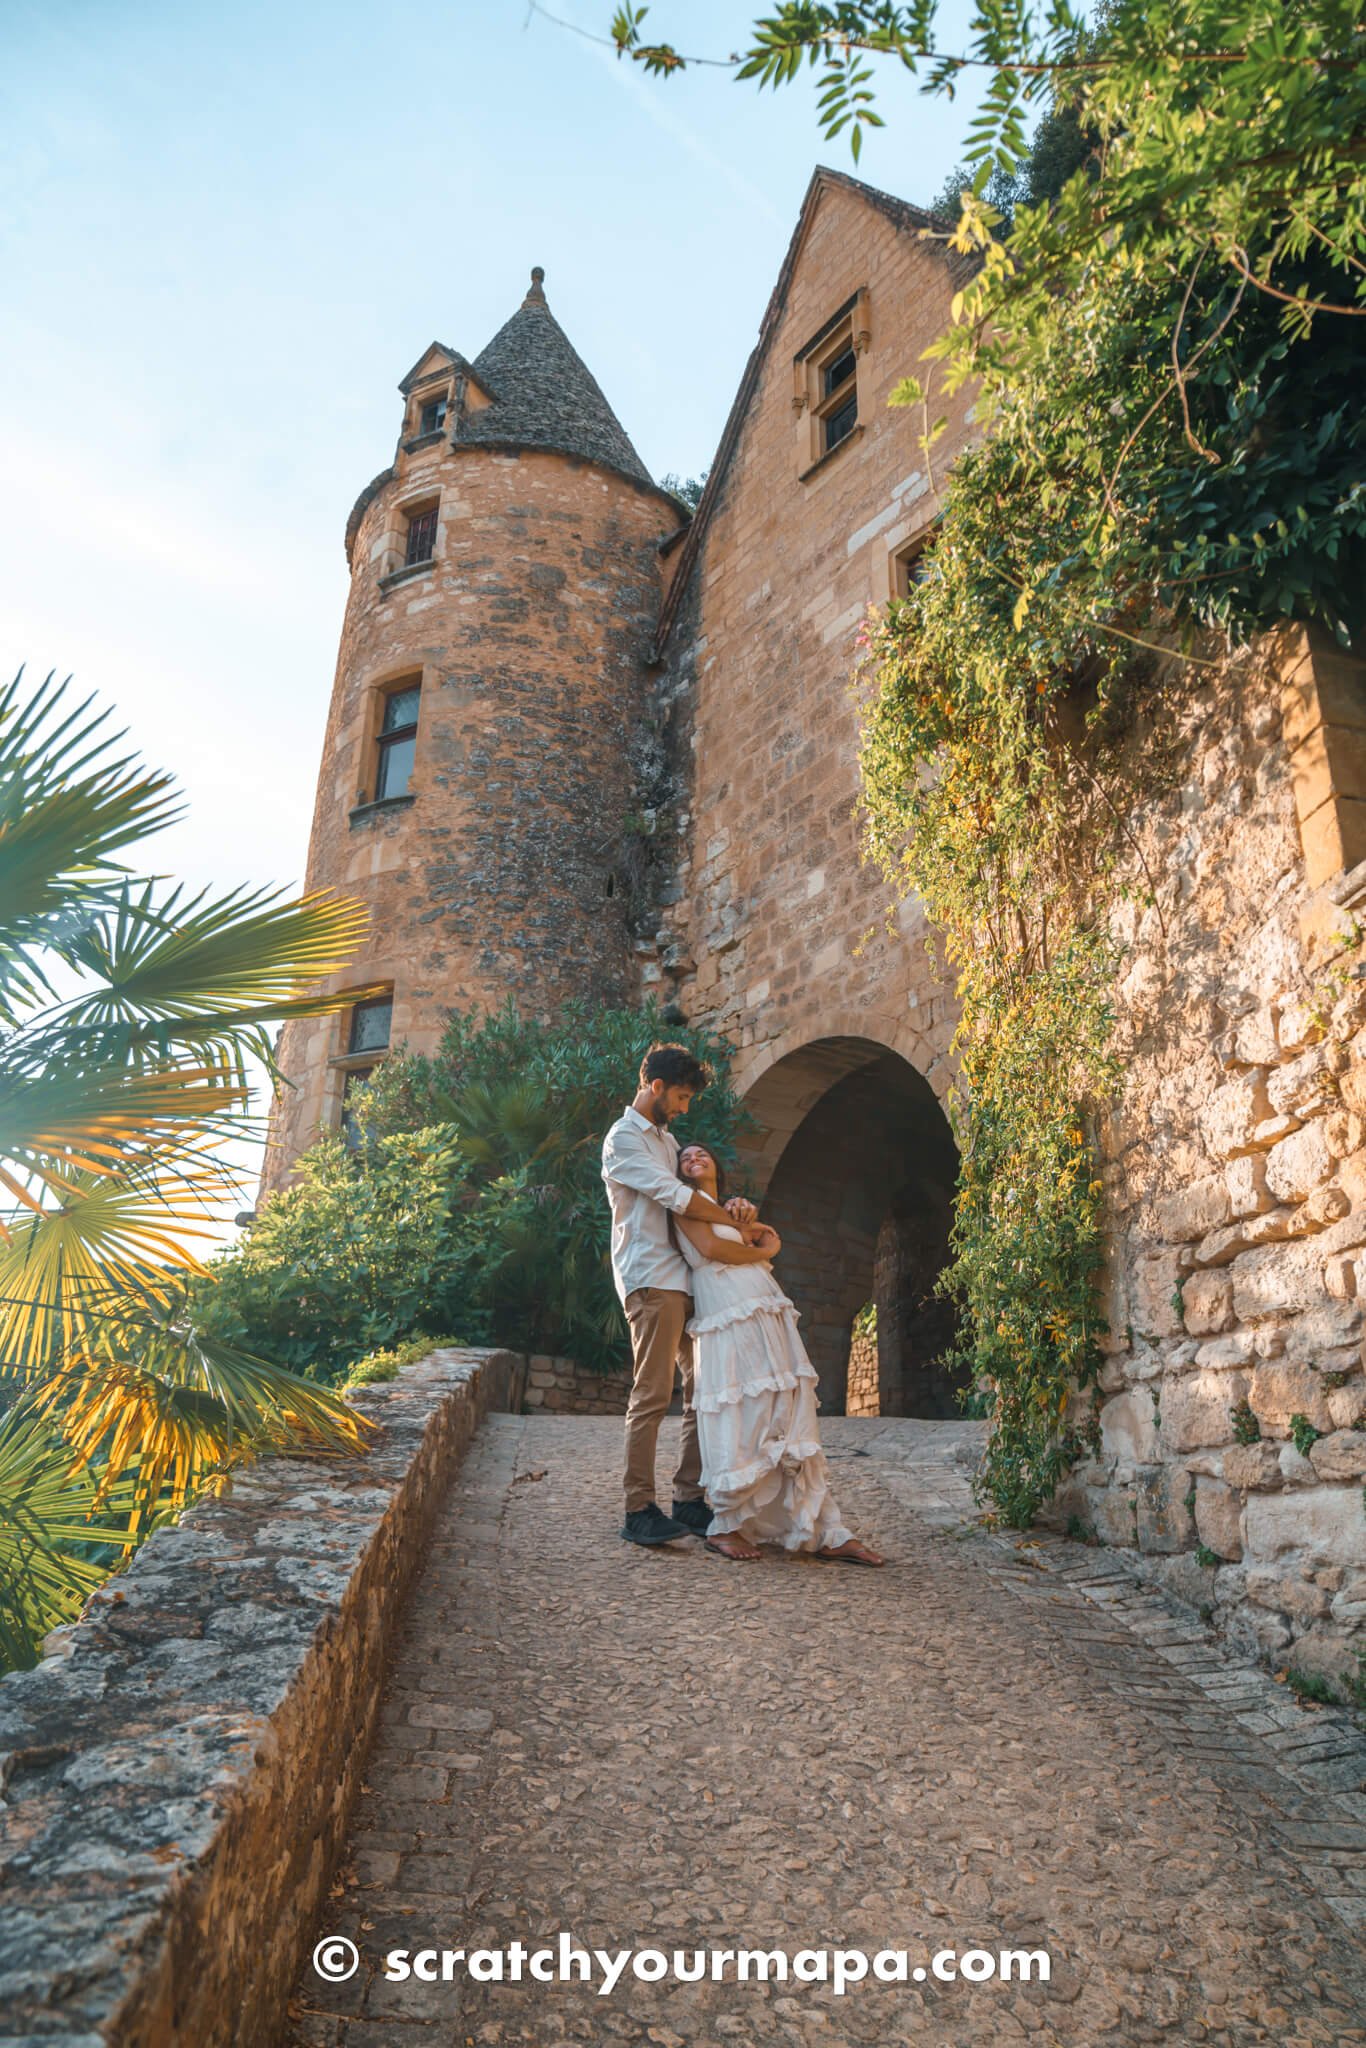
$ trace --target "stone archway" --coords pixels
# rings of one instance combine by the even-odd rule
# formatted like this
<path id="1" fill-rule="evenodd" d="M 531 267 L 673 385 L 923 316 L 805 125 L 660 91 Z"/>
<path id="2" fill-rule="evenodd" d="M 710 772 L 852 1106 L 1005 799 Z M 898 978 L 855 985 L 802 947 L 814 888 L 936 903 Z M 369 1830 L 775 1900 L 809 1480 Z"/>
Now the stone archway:
<path id="1" fill-rule="evenodd" d="M 954 1391 L 964 1378 L 937 1362 L 956 1332 L 952 1306 L 932 1295 L 933 1283 L 946 1261 L 958 1156 L 946 1117 L 928 1080 L 903 1056 L 868 1038 L 830 1037 L 810 1042 L 773 1062 L 753 1083 L 743 1098 L 759 1127 L 745 1142 L 745 1166 L 763 1194 L 763 1210 L 783 1236 L 782 1278 L 803 1317 L 803 1338 L 819 1377 L 823 1411 L 846 1413 L 854 1319 L 870 1301 L 877 1306 L 877 1386 L 852 1404 L 861 1412 L 931 1417 L 959 1417 Z"/>

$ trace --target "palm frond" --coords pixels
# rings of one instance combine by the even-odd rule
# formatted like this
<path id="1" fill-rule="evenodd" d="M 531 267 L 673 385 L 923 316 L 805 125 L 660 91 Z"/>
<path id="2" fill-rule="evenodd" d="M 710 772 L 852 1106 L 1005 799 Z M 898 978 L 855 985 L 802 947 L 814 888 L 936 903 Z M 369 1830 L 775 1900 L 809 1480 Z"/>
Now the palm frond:
<path id="1" fill-rule="evenodd" d="M 200 1173 L 180 1173 L 164 1155 L 152 1162 L 163 1170 L 137 1180 L 78 1172 L 51 1176 L 61 1203 L 11 1223 L 8 1243 L 0 1247 L 0 1360 L 29 1376 L 48 1372 L 61 1345 L 90 1339 L 92 1331 L 135 1312 L 155 1316 L 177 1299 L 186 1273 L 203 1274 L 207 1269 L 193 1249 L 193 1241 L 215 1241 L 221 1234 L 212 1211 L 237 1184 L 234 1177 L 207 1169 Z"/>
<path id="2" fill-rule="evenodd" d="M 133 757 L 113 753 L 121 733 L 98 734 L 110 713 L 86 718 L 90 697 L 51 723 L 71 680 L 55 685 L 55 671 L 26 700 L 20 697 L 23 669 L 0 694 L 0 955 L 0 1019 L 13 1022 L 21 1005 L 51 986 L 37 956 L 43 946 L 65 959 L 94 908 L 109 902 L 115 852 L 174 821 L 182 812 L 170 776 L 149 771 Z"/>
<path id="3" fill-rule="evenodd" d="M 378 1427 L 336 1394 L 195 1328 L 184 1313 L 183 1297 L 174 1296 L 159 1310 L 134 1302 L 123 1319 L 109 1312 L 82 1344 L 68 1346 L 61 1366 L 30 1393 L 36 1407 L 55 1416 L 82 1464 L 98 1456 L 104 1466 L 97 1499 L 128 1473 L 135 1472 L 133 1541 L 142 1540 L 145 1519 L 167 1498 L 178 1507 L 241 1461 L 271 1451 L 287 1451 L 291 1456 L 348 1454 L 358 1451 Z"/>
<path id="4" fill-rule="evenodd" d="M 92 1547 L 125 1547 L 134 1503 L 131 1479 L 107 1488 L 102 1506 L 96 1506 L 97 1481 L 89 1471 L 79 1470 L 72 1447 L 50 1420 L 22 1401 L 0 1420 L 0 1669 L 27 1668 L 37 1662 L 42 1639 L 51 1628 L 75 1616 L 92 1590 L 108 1575 L 108 1563 L 88 1554 Z"/>

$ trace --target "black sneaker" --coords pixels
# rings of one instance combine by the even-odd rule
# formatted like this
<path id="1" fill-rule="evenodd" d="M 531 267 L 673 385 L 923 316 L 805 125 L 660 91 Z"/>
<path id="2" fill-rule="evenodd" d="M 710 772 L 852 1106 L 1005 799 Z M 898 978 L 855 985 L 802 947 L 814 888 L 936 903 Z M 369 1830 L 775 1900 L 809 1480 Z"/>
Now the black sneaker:
<path id="1" fill-rule="evenodd" d="M 673 1521 L 682 1523 L 694 1533 L 705 1537 L 713 1518 L 713 1510 L 703 1497 L 685 1501 L 674 1499 L 671 1510 Z"/>
<path id="2" fill-rule="evenodd" d="M 648 1546 L 661 1545 L 693 1533 L 688 1526 L 665 1515 L 655 1502 L 651 1502 L 644 1508 L 628 1513 L 620 1532 L 621 1538 Z"/>

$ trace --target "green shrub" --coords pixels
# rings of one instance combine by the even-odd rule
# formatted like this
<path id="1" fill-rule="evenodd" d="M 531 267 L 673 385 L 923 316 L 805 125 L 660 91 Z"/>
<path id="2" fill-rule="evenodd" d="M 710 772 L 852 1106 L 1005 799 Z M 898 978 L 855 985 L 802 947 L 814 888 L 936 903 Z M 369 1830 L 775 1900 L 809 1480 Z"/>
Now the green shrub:
<path id="1" fill-rule="evenodd" d="M 268 1201 L 246 1241 L 216 1261 L 202 1295 L 205 1326 L 321 1380 L 354 1375 L 354 1363 L 423 1329 L 458 1328 L 466 1341 L 571 1356 L 590 1370 L 616 1370 L 625 1360 L 628 1339 L 609 1270 L 610 1214 L 601 1177 L 601 1139 L 635 1093 L 641 1056 L 654 1038 L 683 1042 L 712 1065 L 714 1081 L 696 1097 L 684 1129 L 731 1166 L 744 1114 L 728 1083 L 729 1047 L 711 1034 L 667 1022 L 654 1004 L 638 1011 L 570 1005 L 552 1025 L 527 1021 L 511 1002 L 493 1016 L 453 1016 L 433 1056 L 391 1055 L 355 1103 L 360 1142 L 354 1152 L 331 1133 L 299 1161 L 297 1182 Z"/>
<path id="2" fill-rule="evenodd" d="M 319 1381 L 334 1383 L 349 1372 L 354 1362 L 408 1334 L 420 1324 L 457 1325 L 482 1338 L 478 1317 L 464 1312 L 468 1288 L 462 1265 L 461 1222 L 457 1198 L 466 1168 L 455 1133 L 435 1126 L 373 1138 L 359 1161 L 335 1132 L 325 1136 L 298 1162 L 298 1180 L 266 1203 L 245 1241 L 214 1261 L 198 1295 L 202 1327 Z"/>
<path id="3" fill-rule="evenodd" d="M 452 1336 L 431 1336 L 420 1331 L 398 1346 L 373 1352 L 353 1365 L 342 1385 L 343 1391 L 349 1391 L 362 1386 L 392 1381 L 402 1368 L 440 1350 L 464 1348 L 462 1339 Z"/>

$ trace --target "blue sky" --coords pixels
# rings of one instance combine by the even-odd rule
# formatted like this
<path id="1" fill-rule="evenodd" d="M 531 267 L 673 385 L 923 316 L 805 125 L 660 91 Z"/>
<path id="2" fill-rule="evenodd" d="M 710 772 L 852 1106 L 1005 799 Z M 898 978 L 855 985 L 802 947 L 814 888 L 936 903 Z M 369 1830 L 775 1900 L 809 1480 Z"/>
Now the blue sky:
<path id="1" fill-rule="evenodd" d="M 814 165 L 852 169 L 846 140 L 820 141 L 811 77 L 774 95 L 703 70 L 663 83 L 529 11 L 525 0 L 453 0 L 419 11 L 345 1 L 1 0 L 0 15 L 0 253 L 8 286 L 1 342 L 0 673 L 57 671 L 113 707 L 146 759 L 175 772 L 189 804 L 185 820 L 147 844 L 149 861 L 195 886 L 302 882 L 315 779 L 346 590 L 342 528 L 357 491 L 390 460 L 400 418 L 396 383 L 433 337 L 474 355 L 521 301 L 532 263 L 545 265 L 549 302 L 654 473 L 693 473 L 708 464 Z M 928 199 L 960 158 L 970 105 L 928 98 L 888 70 L 880 101 L 889 126 L 866 147 L 859 174 L 907 198 Z M 754 8 L 656 0 L 648 26 L 687 51 L 723 54 L 741 42 Z M 604 32 L 612 0 L 557 0 L 555 12 Z M 944 42 L 969 10 L 956 0 L 945 13 Z"/>

